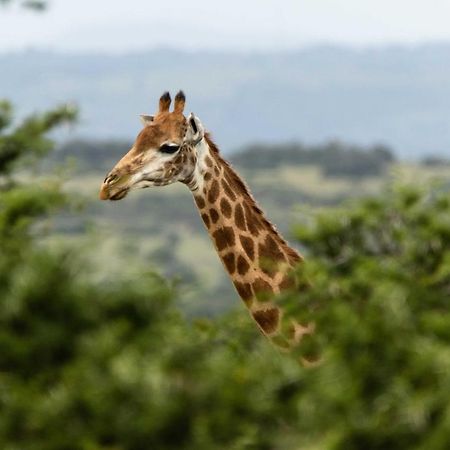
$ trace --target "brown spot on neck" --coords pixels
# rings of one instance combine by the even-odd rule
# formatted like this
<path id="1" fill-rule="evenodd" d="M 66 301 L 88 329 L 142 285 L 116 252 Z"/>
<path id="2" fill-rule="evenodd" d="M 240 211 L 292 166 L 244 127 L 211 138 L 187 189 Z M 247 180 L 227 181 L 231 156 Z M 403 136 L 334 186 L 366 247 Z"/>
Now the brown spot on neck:
<path id="1" fill-rule="evenodd" d="M 213 180 L 208 188 L 207 193 L 207 198 L 209 203 L 215 203 L 219 196 L 219 185 L 217 181 Z"/>
<path id="2" fill-rule="evenodd" d="M 275 238 L 268 234 L 265 238 L 263 242 L 260 242 L 259 247 L 259 262 L 260 266 L 265 273 L 271 277 L 274 277 L 278 272 L 280 263 L 287 262 L 283 252 L 281 249 L 283 244 L 282 242 L 276 242 Z"/>
<path id="3" fill-rule="evenodd" d="M 242 299 L 247 305 L 250 308 L 251 304 L 253 296 L 251 286 L 249 283 L 242 283 L 237 281 L 233 281 L 233 283 L 239 295 Z"/>
<path id="4" fill-rule="evenodd" d="M 237 261 L 237 270 L 240 275 L 245 275 L 248 271 L 250 267 L 249 264 L 245 258 L 241 255 L 239 255 Z"/>
<path id="5" fill-rule="evenodd" d="M 274 292 L 274 291 L 271 285 L 262 278 L 256 278 L 252 285 L 253 290 L 256 298 L 261 301 L 268 301 L 273 296 Z"/>
<path id="6" fill-rule="evenodd" d="M 236 266 L 235 263 L 235 256 L 233 252 L 231 252 L 224 255 L 222 259 L 227 270 L 230 275 L 232 275 L 235 271 Z"/>
<path id="7" fill-rule="evenodd" d="M 219 219 L 219 215 L 216 209 L 212 208 L 211 208 L 209 212 L 210 214 L 211 219 L 214 224 L 217 223 L 218 219 Z"/>
<path id="8" fill-rule="evenodd" d="M 249 203 L 244 203 L 245 219 L 246 224 L 249 231 L 253 236 L 258 236 L 259 234 L 259 230 L 262 228 L 260 224 L 261 220 L 261 215 L 255 211 Z"/>
<path id="9" fill-rule="evenodd" d="M 250 259 L 250 260 L 254 260 L 255 258 L 255 251 L 253 239 L 245 236 L 240 235 L 240 241 L 243 248 L 245 252 Z"/>
<path id="10" fill-rule="evenodd" d="M 277 331 L 279 325 L 280 317 L 280 311 L 276 306 L 271 308 L 258 310 L 252 312 L 253 317 L 260 327 L 264 333 L 269 335 Z"/>
<path id="11" fill-rule="evenodd" d="M 226 198 L 222 198 L 220 202 L 220 209 L 222 213 L 226 218 L 230 218 L 232 213 L 232 209 L 230 204 Z"/>
<path id="12" fill-rule="evenodd" d="M 205 160 L 206 164 L 209 168 L 212 168 L 213 166 L 213 162 L 210 156 L 206 156 Z"/>
<path id="13" fill-rule="evenodd" d="M 214 232 L 212 236 L 215 242 L 218 252 L 229 246 L 233 246 L 235 242 L 234 230 L 230 227 L 225 226 L 218 229 Z"/>
<path id="14" fill-rule="evenodd" d="M 205 225 L 209 230 L 210 226 L 210 220 L 209 216 L 205 213 L 201 214 L 201 215 L 203 222 L 204 220 Z"/>
<path id="15" fill-rule="evenodd" d="M 197 206 L 199 209 L 203 209 L 204 208 L 206 204 L 205 201 L 202 196 L 195 196 L 194 198 Z"/>

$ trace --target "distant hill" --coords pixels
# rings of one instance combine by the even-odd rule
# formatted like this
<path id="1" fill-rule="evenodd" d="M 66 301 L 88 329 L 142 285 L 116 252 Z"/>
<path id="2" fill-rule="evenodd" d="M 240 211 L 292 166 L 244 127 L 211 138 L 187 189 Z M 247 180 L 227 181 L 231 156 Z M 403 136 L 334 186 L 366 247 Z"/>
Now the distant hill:
<path id="1" fill-rule="evenodd" d="M 294 143 L 262 145 L 255 144 L 243 147 L 231 155 L 231 162 L 237 167 L 246 171 L 265 170 L 272 170 L 280 167 L 311 166 L 316 166 L 327 176 L 362 178 L 369 176 L 382 176 L 387 168 L 396 160 L 390 148 L 383 146 L 374 146 L 367 148 L 360 147 L 336 141 L 332 141 L 322 145 L 306 146 L 299 143 Z M 117 162 L 131 146 L 132 142 L 108 140 L 107 141 L 76 139 L 63 144 L 51 155 L 50 162 L 60 163 L 72 158 L 77 160 L 77 170 L 82 173 L 89 171 L 106 171 L 113 167 Z M 424 162 L 429 166 L 446 164 L 444 158 L 431 157 Z"/>
<path id="2" fill-rule="evenodd" d="M 308 144 L 337 139 L 362 145 L 384 143 L 393 147 L 398 156 L 411 158 L 450 154 L 450 44 L 414 46 L 360 50 L 326 47 L 318 47 L 285 53 L 242 53 L 184 52 L 172 50 L 161 50 L 112 56 L 104 54 L 74 54 L 68 55 L 33 51 L 0 55 L 0 97 L 11 98 L 19 107 L 21 114 L 69 100 L 77 102 L 81 106 L 82 117 L 76 132 L 83 136 L 105 139 L 112 138 L 133 139 L 140 127 L 137 114 L 153 111 L 161 91 L 183 88 L 188 96 L 188 110 L 192 110 L 202 119 L 225 153 L 252 142 L 286 142 L 299 140 Z"/>

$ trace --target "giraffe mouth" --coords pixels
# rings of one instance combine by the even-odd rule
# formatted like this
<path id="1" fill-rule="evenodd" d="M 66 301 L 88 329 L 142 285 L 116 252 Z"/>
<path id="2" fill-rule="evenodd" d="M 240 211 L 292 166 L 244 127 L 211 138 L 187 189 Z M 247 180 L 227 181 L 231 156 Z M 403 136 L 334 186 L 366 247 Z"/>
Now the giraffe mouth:
<path id="1" fill-rule="evenodd" d="M 115 201 L 123 199 L 128 193 L 129 189 L 130 188 L 124 188 L 113 194 L 114 195 L 109 196 L 109 200 Z"/>

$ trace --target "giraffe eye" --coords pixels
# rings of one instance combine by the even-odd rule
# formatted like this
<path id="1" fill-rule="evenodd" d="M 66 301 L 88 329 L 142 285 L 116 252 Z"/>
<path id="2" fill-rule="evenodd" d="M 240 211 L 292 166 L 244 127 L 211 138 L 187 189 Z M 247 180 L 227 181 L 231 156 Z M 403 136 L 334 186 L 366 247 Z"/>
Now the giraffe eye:
<path id="1" fill-rule="evenodd" d="M 173 154 L 179 150 L 180 146 L 173 144 L 164 144 L 160 147 L 159 151 L 162 153 L 167 154 Z"/>

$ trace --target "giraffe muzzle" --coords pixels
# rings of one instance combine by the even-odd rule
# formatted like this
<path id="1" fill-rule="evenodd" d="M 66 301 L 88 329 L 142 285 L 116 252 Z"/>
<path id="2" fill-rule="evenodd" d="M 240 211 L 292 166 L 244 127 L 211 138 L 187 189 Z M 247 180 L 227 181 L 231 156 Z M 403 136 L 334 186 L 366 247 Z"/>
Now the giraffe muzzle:
<path id="1" fill-rule="evenodd" d="M 123 187 L 115 187 L 111 188 L 108 184 L 104 183 L 103 183 L 100 190 L 99 197 L 102 200 L 113 200 L 111 201 L 119 200 L 123 199 L 128 193 L 128 191 L 131 189 L 127 186 Z"/>
<path id="2" fill-rule="evenodd" d="M 99 196 L 100 200 L 120 200 L 126 196 L 130 188 L 127 183 L 129 178 L 128 176 L 123 176 L 121 177 L 115 174 L 109 174 L 105 179 L 101 186 Z"/>

